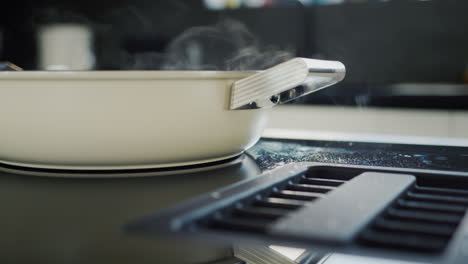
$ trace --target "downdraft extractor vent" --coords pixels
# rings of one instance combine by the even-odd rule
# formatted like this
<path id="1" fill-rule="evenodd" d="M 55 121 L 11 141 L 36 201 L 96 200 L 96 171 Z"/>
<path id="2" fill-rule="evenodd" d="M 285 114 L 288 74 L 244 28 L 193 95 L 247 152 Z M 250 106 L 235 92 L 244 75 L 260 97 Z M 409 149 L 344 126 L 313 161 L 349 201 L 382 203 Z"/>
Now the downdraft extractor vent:
<path id="1" fill-rule="evenodd" d="M 468 205 L 468 191 L 456 188 L 468 188 L 468 173 L 447 172 L 403 169 L 303 163 L 289 165 L 267 172 L 260 176 L 217 190 L 156 215 L 147 217 L 128 225 L 127 230 L 134 233 L 159 236 L 165 233 L 171 235 L 176 234 L 221 244 L 248 245 L 248 241 L 287 246 L 300 246 L 327 251 L 395 258 L 412 262 L 430 262 L 446 263 L 447 256 L 456 254 L 460 261 L 455 263 L 466 263 L 466 243 L 465 239 L 468 235 L 468 219 L 464 218 Z"/>

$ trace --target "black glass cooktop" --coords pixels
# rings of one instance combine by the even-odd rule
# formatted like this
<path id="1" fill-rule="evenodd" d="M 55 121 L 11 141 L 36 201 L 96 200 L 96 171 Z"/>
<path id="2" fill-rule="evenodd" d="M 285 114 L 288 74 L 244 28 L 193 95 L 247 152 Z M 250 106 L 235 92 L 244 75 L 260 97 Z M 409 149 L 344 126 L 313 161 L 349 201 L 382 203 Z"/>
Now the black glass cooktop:
<path id="1" fill-rule="evenodd" d="M 468 171 L 468 148 L 370 143 L 266 139 L 261 140 L 241 157 L 231 161 L 226 165 L 216 163 L 214 167 L 193 170 L 169 171 L 150 170 L 123 172 L 125 177 L 114 178 L 112 173 L 106 177 L 99 177 L 99 172 L 93 172 L 88 175 L 80 174 L 80 178 L 69 178 L 75 173 L 64 171 L 53 172 L 55 177 L 34 177 L 38 176 L 49 176 L 47 171 L 23 170 L 10 167 L 0 169 L 0 199 L 3 213 L 0 219 L 0 243 L 3 249 L 0 258 L 0 262 L 17 263 L 61 263 L 65 260 L 95 263 L 208 263 L 230 256 L 232 250 L 223 246 L 179 241 L 165 238 L 141 239 L 123 234 L 122 228 L 125 224 L 149 214 L 169 208 L 179 203 L 224 187 L 244 181 L 257 178 L 260 174 L 296 163 L 310 161 L 332 165 L 343 164 L 452 171 Z"/>
<path id="2" fill-rule="evenodd" d="M 325 141 L 262 139 L 254 147 L 246 152 L 254 158 L 259 167 L 263 170 L 270 169 L 290 163 L 295 162 L 320 162 L 338 164 L 346 164 L 372 166 L 425 169 L 455 171 L 468 171 L 468 147 L 451 147 L 439 146 L 378 143 L 346 142 Z"/>

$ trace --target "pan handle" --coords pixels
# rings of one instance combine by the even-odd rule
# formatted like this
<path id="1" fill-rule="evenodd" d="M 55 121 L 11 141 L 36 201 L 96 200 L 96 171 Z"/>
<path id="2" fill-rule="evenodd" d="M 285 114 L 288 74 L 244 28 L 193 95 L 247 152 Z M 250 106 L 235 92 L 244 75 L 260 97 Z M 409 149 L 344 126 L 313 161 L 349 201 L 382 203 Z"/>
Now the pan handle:
<path id="1" fill-rule="evenodd" d="M 22 68 L 21 68 L 14 64 L 10 62 L 0 62 L 0 71 L 22 71 Z"/>
<path id="2" fill-rule="evenodd" d="M 231 93 L 230 110 L 246 109 L 270 107 L 277 104 L 281 104 L 319 90 L 337 83 L 344 79 L 346 70 L 344 65 L 340 62 L 302 58 L 294 58 L 292 59 L 233 83 Z"/>

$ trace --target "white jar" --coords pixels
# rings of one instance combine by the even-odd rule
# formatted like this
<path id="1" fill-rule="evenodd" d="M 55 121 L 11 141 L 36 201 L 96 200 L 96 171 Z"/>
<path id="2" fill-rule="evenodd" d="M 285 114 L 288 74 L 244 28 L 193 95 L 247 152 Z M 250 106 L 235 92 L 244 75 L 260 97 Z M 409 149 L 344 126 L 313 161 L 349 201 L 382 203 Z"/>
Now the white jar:
<path id="1" fill-rule="evenodd" d="M 95 58 L 92 49 L 93 34 L 91 30 L 88 26 L 77 24 L 52 24 L 42 26 L 38 32 L 38 36 L 39 68 L 42 70 L 89 70 L 93 68 L 95 63 Z"/>

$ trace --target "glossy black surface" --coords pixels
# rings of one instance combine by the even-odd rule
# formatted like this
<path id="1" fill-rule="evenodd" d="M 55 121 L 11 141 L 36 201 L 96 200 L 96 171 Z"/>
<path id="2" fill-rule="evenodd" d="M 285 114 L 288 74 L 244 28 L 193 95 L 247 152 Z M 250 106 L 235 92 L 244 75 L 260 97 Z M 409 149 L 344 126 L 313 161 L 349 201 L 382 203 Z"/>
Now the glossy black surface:
<path id="1" fill-rule="evenodd" d="M 455 171 L 468 171 L 468 147 L 456 147 L 413 145 L 377 143 L 347 142 L 324 141 L 294 140 L 263 139 L 246 152 L 254 158 L 259 167 L 263 170 L 267 170 L 293 162 L 320 162 L 338 164 L 349 164 L 358 165 L 425 169 Z"/>
<path id="2" fill-rule="evenodd" d="M 129 221 L 174 205 L 202 194 L 260 175 L 261 171 L 272 169 L 290 163 L 305 161 L 395 167 L 418 168 L 461 171 L 468 171 L 468 148 L 419 146 L 388 144 L 318 141 L 307 141 L 262 139 L 237 163 L 225 167 L 195 172 L 185 172 L 169 175 L 161 175 L 161 171 L 149 170 L 128 172 L 127 178 L 102 178 L 95 172 L 86 176 L 81 174 L 79 179 L 65 178 L 73 175 L 65 172 L 54 172 L 54 177 L 37 177 L 47 173 L 42 170 L 36 173 L 32 170 L 19 172 L 10 166 L 0 169 L 0 201 L 2 209 L 2 217 L 0 221 L 0 245 L 2 249 L 0 256 L 0 263 L 189 263 L 204 263 L 227 257 L 232 253 L 229 248 L 216 248 L 203 244 L 184 243 L 171 239 L 150 240 L 131 238 L 123 235 L 121 227 Z"/>

